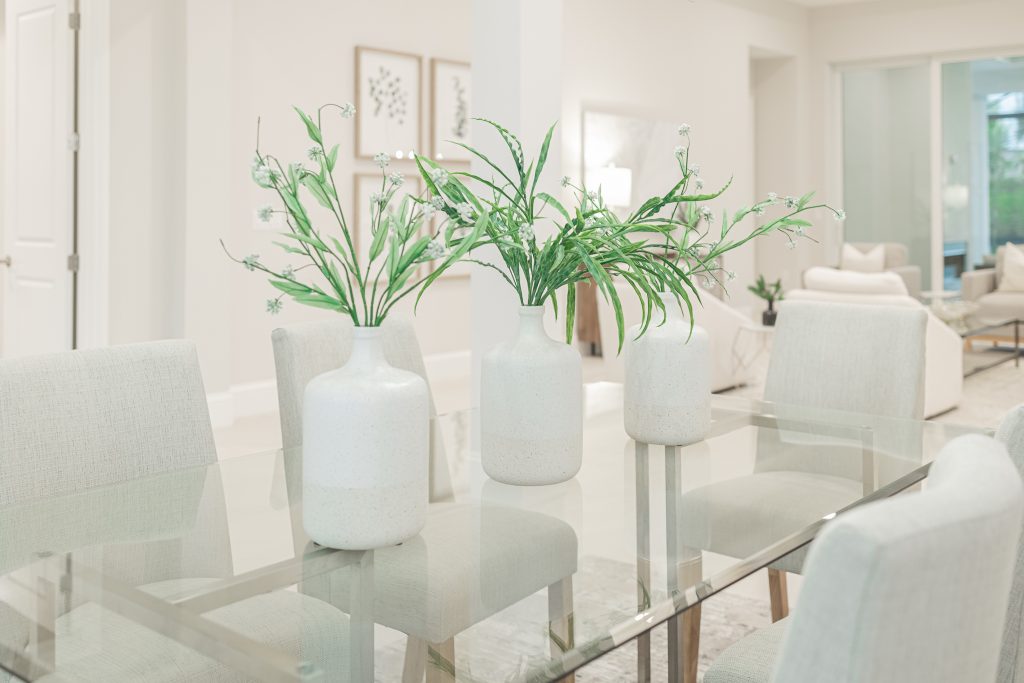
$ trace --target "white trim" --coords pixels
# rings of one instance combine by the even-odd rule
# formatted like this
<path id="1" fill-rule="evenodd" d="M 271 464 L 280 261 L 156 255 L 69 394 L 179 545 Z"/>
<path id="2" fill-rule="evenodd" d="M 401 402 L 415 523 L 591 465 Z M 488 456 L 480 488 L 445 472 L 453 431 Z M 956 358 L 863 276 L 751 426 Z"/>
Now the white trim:
<path id="1" fill-rule="evenodd" d="M 424 364 L 431 384 L 452 381 L 463 380 L 468 381 L 471 373 L 472 359 L 472 353 L 468 350 L 432 354 L 424 357 Z"/>
<path id="2" fill-rule="evenodd" d="M 82 0 L 79 59 L 80 78 L 79 103 L 80 118 L 79 187 L 78 248 L 81 266 L 78 275 L 78 348 L 105 347 L 109 342 L 109 236 L 110 188 L 110 0 Z"/>

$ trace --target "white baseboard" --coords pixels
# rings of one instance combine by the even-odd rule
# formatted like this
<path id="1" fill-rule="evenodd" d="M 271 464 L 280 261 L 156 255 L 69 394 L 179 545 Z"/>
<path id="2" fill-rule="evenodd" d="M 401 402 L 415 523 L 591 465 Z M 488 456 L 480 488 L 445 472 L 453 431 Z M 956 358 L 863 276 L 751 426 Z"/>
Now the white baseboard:
<path id="1" fill-rule="evenodd" d="M 276 384 L 274 379 L 233 385 L 226 391 L 209 394 L 207 398 L 213 428 L 231 427 L 237 419 L 274 413 L 278 410 Z M 469 350 L 428 355 L 424 359 L 427 373 L 432 383 L 451 381 L 457 381 L 464 378 L 467 382 L 470 374 L 471 354 Z"/>

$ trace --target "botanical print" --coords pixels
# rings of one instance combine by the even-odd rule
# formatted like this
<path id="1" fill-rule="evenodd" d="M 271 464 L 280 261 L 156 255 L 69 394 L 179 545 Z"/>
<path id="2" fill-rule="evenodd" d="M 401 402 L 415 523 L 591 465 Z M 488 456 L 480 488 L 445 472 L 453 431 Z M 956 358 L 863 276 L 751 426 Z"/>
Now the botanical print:
<path id="1" fill-rule="evenodd" d="M 471 116 L 470 108 L 471 94 L 471 73 L 469 64 L 438 59 L 433 59 L 432 64 L 432 158 L 438 161 L 469 161 L 471 153 L 460 145 L 471 145 Z"/>
<path id="2" fill-rule="evenodd" d="M 356 108 L 363 114 L 357 120 L 356 156 L 369 159 L 378 152 L 386 152 L 395 160 L 412 159 L 413 155 L 420 152 L 420 103 L 421 91 L 420 78 L 421 60 L 417 55 L 359 47 L 356 50 Z"/>

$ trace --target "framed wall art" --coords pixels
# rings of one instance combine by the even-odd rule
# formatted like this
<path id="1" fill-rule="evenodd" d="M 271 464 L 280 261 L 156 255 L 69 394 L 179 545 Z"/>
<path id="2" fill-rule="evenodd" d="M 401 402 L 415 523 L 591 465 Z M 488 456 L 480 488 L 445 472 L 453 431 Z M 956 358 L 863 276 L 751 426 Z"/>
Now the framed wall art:
<path id="1" fill-rule="evenodd" d="M 470 130 L 471 118 L 470 108 L 471 96 L 471 71 L 469 63 L 438 59 L 431 59 L 431 157 L 439 161 L 470 161 L 471 153 L 451 142 L 471 144 Z"/>
<path id="2" fill-rule="evenodd" d="M 421 58 L 414 54 L 356 46 L 355 65 L 356 89 L 356 158 L 371 158 L 379 152 L 385 152 L 397 159 L 409 159 L 413 153 L 421 153 Z"/>

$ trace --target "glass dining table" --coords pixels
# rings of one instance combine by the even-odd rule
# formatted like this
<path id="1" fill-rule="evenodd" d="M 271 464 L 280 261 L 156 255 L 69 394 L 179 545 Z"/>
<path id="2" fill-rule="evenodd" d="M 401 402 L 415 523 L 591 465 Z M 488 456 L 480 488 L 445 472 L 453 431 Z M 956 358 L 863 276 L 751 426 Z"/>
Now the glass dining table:
<path id="1" fill-rule="evenodd" d="M 667 662 L 670 680 L 693 680 L 701 604 L 720 591 L 803 548 L 834 515 L 920 484 L 937 452 L 954 437 L 979 429 L 714 396 L 711 432 L 698 444 L 669 447 L 636 443 L 623 430 L 621 386 L 602 382 L 585 386 L 584 457 L 579 475 L 557 486 L 511 487 L 486 478 L 480 463 L 477 411 L 469 410 L 439 416 L 432 425 L 431 500 L 427 525 L 418 536 L 398 546 L 362 552 L 334 550 L 311 544 L 302 526 L 301 447 L 257 453 L 0 509 L 0 668 L 16 681 L 175 680 L 213 673 L 220 680 L 309 681 L 543 681 L 571 679 L 575 671 L 630 643 L 630 678 L 650 680 L 652 661 Z M 652 631 L 667 628 L 667 646 L 652 653 Z"/>

